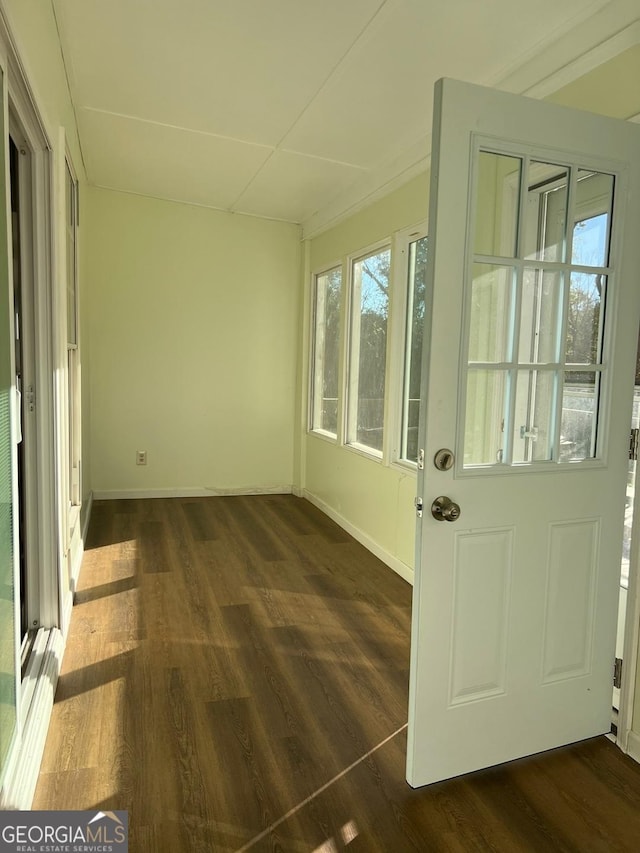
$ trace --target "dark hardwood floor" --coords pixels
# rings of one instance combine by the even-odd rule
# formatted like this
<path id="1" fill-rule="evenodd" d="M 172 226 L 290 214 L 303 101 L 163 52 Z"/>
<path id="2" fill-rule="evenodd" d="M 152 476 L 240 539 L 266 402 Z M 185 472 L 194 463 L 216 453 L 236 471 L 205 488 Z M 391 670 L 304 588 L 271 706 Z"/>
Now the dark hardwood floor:
<path id="1" fill-rule="evenodd" d="M 603 737 L 421 790 L 412 790 L 404 780 L 411 588 L 309 503 L 291 495 L 99 502 L 94 505 L 82 574 L 34 807 L 38 809 L 128 809 L 131 853 L 258 851 L 351 851 L 401 853 L 405 851 L 576 851 L 640 851 L 640 768 Z"/>

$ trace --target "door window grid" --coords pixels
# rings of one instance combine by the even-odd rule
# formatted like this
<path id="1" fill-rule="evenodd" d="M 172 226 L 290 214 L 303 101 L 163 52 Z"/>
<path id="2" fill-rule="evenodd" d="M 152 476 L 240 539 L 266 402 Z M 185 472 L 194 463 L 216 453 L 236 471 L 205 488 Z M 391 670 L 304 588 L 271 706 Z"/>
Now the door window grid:
<path id="1" fill-rule="evenodd" d="M 480 151 L 477 163 L 473 267 L 467 309 L 467 376 L 462 385 L 466 390 L 463 442 L 465 467 L 588 459 L 596 455 L 597 411 L 602 379 L 603 312 L 608 276 L 609 226 L 613 193 L 613 177 L 572 166 L 548 164 L 489 151 Z M 592 336 L 589 359 L 577 359 L 568 337 L 576 295 L 591 290 L 591 301 L 586 312 L 597 331 Z M 596 216 L 600 216 L 599 256 L 587 258 L 573 249 L 575 231 Z M 582 387 L 582 438 L 574 442 L 575 399 Z M 544 280 L 556 279 L 556 293 L 543 311 Z M 489 198 L 493 221 L 487 225 L 486 207 L 480 210 L 479 199 L 488 189 L 494 193 Z M 527 306 L 525 281 L 532 278 L 537 284 L 536 299 Z M 544 177 L 554 176 L 542 193 L 540 181 L 533 182 L 529 176 Z M 531 192 L 539 194 L 533 220 Z M 536 244 L 531 246 L 532 221 L 536 230 Z M 529 333 L 529 352 L 521 351 Z M 550 218 L 549 209 L 555 209 L 555 221 Z M 524 322 L 528 311 L 530 327 Z"/>

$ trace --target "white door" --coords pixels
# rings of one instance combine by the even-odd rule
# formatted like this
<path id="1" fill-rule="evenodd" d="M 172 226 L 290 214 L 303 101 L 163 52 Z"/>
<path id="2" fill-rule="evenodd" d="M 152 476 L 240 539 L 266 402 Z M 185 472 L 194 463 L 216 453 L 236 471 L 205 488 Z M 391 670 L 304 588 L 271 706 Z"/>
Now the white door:
<path id="1" fill-rule="evenodd" d="M 428 284 L 432 302 L 420 445 L 425 451 L 425 466 L 417 481 L 425 512 L 419 525 L 413 611 L 407 779 L 415 787 L 609 731 L 628 438 L 640 307 L 640 127 L 446 79 L 436 85 L 430 207 Z M 445 519 L 432 516 L 432 501 L 442 495 L 460 506 Z M 434 466 L 435 455 L 441 448 L 452 451 L 455 463 L 445 471 Z"/>

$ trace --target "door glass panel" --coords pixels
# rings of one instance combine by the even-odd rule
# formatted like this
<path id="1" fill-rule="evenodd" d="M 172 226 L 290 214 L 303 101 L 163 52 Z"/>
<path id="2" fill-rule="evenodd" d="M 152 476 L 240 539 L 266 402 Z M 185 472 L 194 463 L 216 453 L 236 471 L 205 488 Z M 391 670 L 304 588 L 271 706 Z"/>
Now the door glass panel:
<path id="1" fill-rule="evenodd" d="M 566 338 L 566 363 L 571 364 L 597 364 L 599 360 L 601 329 L 601 309 L 606 279 L 602 274 L 588 274 L 574 271 L 571 276 Z"/>
<path id="2" fill-rule="evenodd" d="M 532 160 L 529 167 L 524 236 L 524 258 L 556 262 L 564 260 L 568 195 L 568 181 L 569 171 L 566 167 Z"/>
<path id="3" fill-rule="evenodd" d="M 474 264 L 472 286 L 469 349 L 469 362 L 503 362 L 510 357 L 511 339 L 511 307 L 514 272 L 514 268 L 485 264 Z"/>
<path id="4" fill-rule="evenodd" d="M 11 359 L 12 338 L 11 331 L 11 311 L 8 281 L 9 258 L 6 237 L 7 233 L 5 183 L 4 178 L 0 183 L 0 233 L 2 237 L 0 244 L 0 510 L 0 779 L 3 772 L 8 753 L 16 728 L 16 642 L 15 601 L 16 592 L 14 546 L 14 502 L 12 486 L 13 468 L 13 440 L 11 424 L 11 398 L 13 381 Z M 0 131 L 0 161 L 5 162 L 4 133 Z M 3 85 L 2 74 L 0 70 L 0 91 Z"/>
<path id="5" fill-rule="evenodd" d="M 560 461 L 579 461 L 594 456 L 596 424 L 596 408 L 598 393 L 598 374 L 591 372 L 570 371 L 565 373 L 562 402 L 560 449 Z"/>
<path id="6" fill-rule="evenodd" d="M 465 426 L 464 465 L 486 465 L 502 461 L 504 453 L 504 433 L 507 375 L 505 370 L 474 370 L 469 370 L 467 378 L 467 414 Z"/>
<path id="7" fill-rule="evenodd" d="M 518 226 L 520 179 L 522 162 L 520 158 L 489 152 L 480 152 L 478 166 L 474 253 L 497 257 L 515 257 Z"/>
<path id="8" fill-rule="evenodd" d="M 520 313 L 519 358 L 520 363 L 549 363 L 558 361 L 559 344 L 562 313 L 562 284 L 563 276 L 561 272 L 529 268 L 524 268 Z"/>
<path id="9" fill-rule="evenodd" d="M 523 166 L 520 158 L 479 150 L 475 171 L 475 232 L 470 244 L 475 246 L 467 292 L 467 367 L 463 462 L 465 467 L 490 464 L 522 465 L 526 463 L 578 461 L 595 457 L 600 387 L 608 375 L 602 359 L 611 216 L 615 177 L 582 168 L 580 164 L 555 164 L 534 158 L 526 161 L 526 194 L 523 217 L 517 215 L 518 182 Z M 514 251 L 507 265 L 490 261 Z"/>
<path id="10" fill-rule="evenodd" d="M 552 456 L 553 422 L 553 412 L 555 401 L 555 371 L 541 371 L 532 370 L 517 372 L 513 448 L 513 462 L 518 463 L 550 460 Z"/>
<path id="11" fill-rule="evenodd" d="M 572 264 L 597 267 L 606 267 L 608 263 L 609 245 L 609 225 L 613 199 L 614 179 L 612 175 L 580 170 L 577 177 L 575 209 L 576 215 L 572 238 Z"/>

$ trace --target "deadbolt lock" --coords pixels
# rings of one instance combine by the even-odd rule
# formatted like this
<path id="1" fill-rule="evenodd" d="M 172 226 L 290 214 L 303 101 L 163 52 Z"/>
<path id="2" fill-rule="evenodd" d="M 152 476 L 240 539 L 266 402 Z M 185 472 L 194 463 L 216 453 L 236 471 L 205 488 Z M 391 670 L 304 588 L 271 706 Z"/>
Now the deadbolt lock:
<path id="1" fill-rule="evenodd" d="M 448 471 L 453 466 L 454 460 L 454 455 L 452 451 L 446 448 L 439 449 L 434 457 L 434 464 L 437 469 L 441 471 Z"/>
<path id="2" fill-rule="evenodd" d="M 431 507 L 432 516 L 438 521 L 443 521 L 454 522 L 460 517 L 461 513 L 460 506 L 445 496 L 441 496 L 435 499 Z"/>

